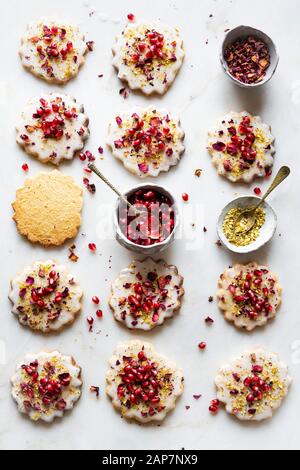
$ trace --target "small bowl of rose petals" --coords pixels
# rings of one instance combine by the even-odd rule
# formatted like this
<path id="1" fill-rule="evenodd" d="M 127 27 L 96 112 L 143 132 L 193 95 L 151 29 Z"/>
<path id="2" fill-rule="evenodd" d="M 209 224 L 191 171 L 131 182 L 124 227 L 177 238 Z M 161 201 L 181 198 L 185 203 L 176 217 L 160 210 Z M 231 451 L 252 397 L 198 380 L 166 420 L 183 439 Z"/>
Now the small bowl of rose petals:
<path id="1" fill-rule="evenodd" d="M 242 25 L 230 30 L 226 35 L 223 41 L 220 54 L 220 62 L 227 76 L 236 84 L 242 87 L 248 88 L 252 88 L 260 86 L 266 83 L 271 79 L 275 72 L 278 64 L 279 58 L 275 44 L 270 37 L 260 30 L 247 26 Z"/>

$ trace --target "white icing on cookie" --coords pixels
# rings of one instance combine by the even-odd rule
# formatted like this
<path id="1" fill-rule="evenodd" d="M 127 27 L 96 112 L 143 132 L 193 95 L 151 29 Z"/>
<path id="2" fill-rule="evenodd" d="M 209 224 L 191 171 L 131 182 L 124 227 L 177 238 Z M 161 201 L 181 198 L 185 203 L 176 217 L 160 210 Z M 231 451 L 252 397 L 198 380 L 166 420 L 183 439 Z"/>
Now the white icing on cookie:
<path id="1" fill-rule="evenodd" d="M 48 422 L 53 421 L 55 417 L 62 417 L 65 410 L 71 410 L 81 394 L 81 388 L 82 382 L 80 378 L 81 370 L 80 368 L 72 357 L 64 355 L 57 351 L 51 352 L 41 352 L 37 354 L 29 354 L 25 356 L 24 361 L 17 366 L 16 372 L 11 379 L 12 387 L 12 395 L 17 404 L 19 411 L 28 415 L 30 419 L 34 421 L 41 420 Z"/>
<path id="2" fill-rule="evenodd" d="M 163 24 L 159 22 L 149 22 L 141 21 L 137 23 L 131 23 L 126 26 L 122 34 L 117 37 L 117 41 L 112 50 L 114 55 L 113 64 L 118 71 L 118 77 L 122 80 L 126 81 L 131 89 L 139 89 L 147 95 L 154 93 L 164 94 L 174 80 L 182 64 L 184 56 L 183 43 L 181 38 L 177 29 Z"/>
<path id="3" fill-rule="evenodd" d="M 270 174 L 273 163 L 273 155 L 275 151 L 273 146 L 274 138 L 271 133 L 271 127 L 264 123 L 259 116 L 251 116 L 248 112 L 244 111 L 239 113 L 232 111 L 219 121 L 216 126 L 208 132 L 208 150 L 212 157 L 212 162 L 217 169 L 218 173 L 233 182 L 242 181 L 249 183 L 256 177 L 263 177 Z"/>
<path id="4" fill-rule="evenodd" d="M 141 261 L 135 260 L 126 268 L 121 271 L 118 277 L 113 283 L 111 287 L 111 295 L 109 300 L 109 304 L 113 312 L 115 319 L 125 324 L 128 328 L 135 329 L 150 330 L 157 326 L 163 324 L 166 318 L 171 318 L 180 307 L 181 303 L 181 298 L 184 294 L 183 283 L 183 277 L 179 275 L 176 267 L 168 264 L 163 260 L 156 261 L 149 257 Z"/>
<path id="5" fill-rule="evenodd" d="M 107 386 L 106 391 L 108 395 L 112 400 L 113 405 L 125 418 L 132 419 L 142 423 L 153 421 L 161 421 L 166 417 L 167 413 L 175 408 L 176 400 L 183 392 L 183 372 L 175 364 L 156 352 L 151 344 L 136 340 L 132 340 L 118 345 L 110 361 L 110 368 L 106 376 Z"/>
<path id="6" fill-rule="evenodd" d="M 35 75 L 49 82 L 56 83 L 62 83 L 66 82 L 78 74 L 80 66 L 85 62 L 84 55 L 88 50 L 83 34 L 81 34 L 77 26 L 48 20 L 40 20 L 27 26 L 26 34 L 21 38 L 21 47 L 19 52 L 23 66 Z"/>
<path id="7" fill-rule="evenodd" d="M 255 261 L 246 265 L 237 264 L 227 269 L 221 275 L 218 283 L 219 289 L 217 292 L 217 297 L 219 301 L 219 307 L 224 313 L 225 318 L 233 323 L 239 328 L 244 328 L 249 331 L 253 330 L 255 327 L 265 325 L 267 321 L 274 318 L 281 303 L 281 294 L 282 290 L 276 276 L 266 266 L 258 265 Z"/>
<path id="8" fill-rule="evenodd" d="M 136 108 L 130 111 L 117 116 L 114 121 L 110 123 L 109 128 L 107 143 L 115 157 L 123 162 L 125 168 L 141 178 L 149 176 L 155 177 L 162 171 L 168 171 L 170 167 L 176 165 L 179 161 L 184 149 L 183 141 L 184 137 L 184 133 L 181 128 L 179 119 L 170 115 L 165 109 L 158 109 L 152 105 L 146 108 Z"/>
<path id="9" fill-rule="evenodd" d="M 17 135 L 16 139 L 18 144 L 29 154 L 35 156 L 42 162 L 50 162 L 57 165 L 64 159 L 69 160 L 73 158 L 76 153 L 83 148 L 85 140 L 89 137 L 89 131 L 88 127 L 89 119 L 84 113 L 84 109 L 82 105 L 77 104 L 75 99 L 71 96 L 55 92 L 56 93 L 44 94 L 36 99 L 32 99 L 26 106 L 16 127 Z"/>
<path id="10" fill-rule="evenodd" d="M 255 349 L 246 352 L 226 365 L 222 367 L 215 380 L 218 399 L 225 404 L 227 412 L 235 415 L 238 419 L 243 420 L 260 421 L 272 417 L 273 411 L 279 407 L 287 393 L 292 380 L 288 374 L 288 369 L 286 364 L 280 360 L 277 354 L 269 353 L 262 349 Z"/>
<path id="11" fill-rule="evenodd" d="M 12 308 L 12 312 L 18 316 L 20 323 L 33 329 L 46 333 L 59 330 L 64 326 L 72 322 L 81 308 L 82 290 L 73 276 L 65 266 L 57 264 L 54 260 L 48 260 L 46 261 L 38 261 L 27 267 L 11 281 L 11 289 L 9 294 L 9 298 L 13 304 Z"/>

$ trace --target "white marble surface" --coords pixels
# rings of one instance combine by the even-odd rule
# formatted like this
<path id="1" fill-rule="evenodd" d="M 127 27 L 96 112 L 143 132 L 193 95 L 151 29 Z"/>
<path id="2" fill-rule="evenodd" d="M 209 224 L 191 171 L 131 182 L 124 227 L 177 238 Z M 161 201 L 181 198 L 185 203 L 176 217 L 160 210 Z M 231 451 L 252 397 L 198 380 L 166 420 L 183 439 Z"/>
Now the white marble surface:
<path id="1" fill-rule="evenodd" d="M 0 20 L 2 41 L 0 89 L 0 129 L 2 145 L 0 179 L 1 248 L 0 411 L 0 447 L 8 449 L 78 449 L 185 448 L 189 449 L 236 448 L 299 448 L 299 386 L 300 364 L 299 267 L 299 167 L 300 96 L 299 27 L 300 3 L 296 0 L 231 0 L 174 0 L 94 1 L 92 8 L 80 0 L 65 1 L 9 0 L 2 11 Z M 180 115 L 186 134 L 186 152 L 180 164 L 166 175 L 161 175 L 157 181 L 170 187 L 178 197 L 184 190 L 190 194 L 189 211 L 198 206 L 198 215 L 193 215 L 186 227 L 190 233 L 190 222 L 195 221 L 199 246 L 178 239 L 165 255 L 166 259 L 177 265 L 185 276 L 186 297 L 180 314 L 161 328 L 142 337 L 155 343 L 157 349 L 176 361 L 184 368 L 186 380 L 185 392 L 176 409 L 161 426 L 141 426 L 121 420 L 104 394 L 104 377 L 108 359 L 116 342 L 138 336 L 117 325 L 107 307 L 110 280 L 131 260 L 131 254 L 112 240 L 100 241 L 101 203 L 114 204 L 114 195 L 97 181 L 97 195 L 85 194 L 81 234 L 75 239 L 80 260 L 75 264 L 68 261 L 68 247 L 47 250 L 29 244 L 16 232 L 10 205 L 16 189 L 25 179 L 21 166 L 26 160 L 30 167 L 29 176 L 45 168 L 27 156 L 16 146 L 14 125 L 21 109 L 30 97 L 56 88 L 37 79 L 22 69 L 17 53 L 20 37 L 30 20 L 48 16 L 60 17 L 79 23 L 87 33 L 87 38 L 95 41 L 95 50 L 88 57 L 78 77 L 63 88 L 83 102 L 90 119 L 91 136 L 86 148 L 96 151 L 99 145 L 104 145 L 108 119 L 119 110 L 149 102 L 162 104 Z M 216 119 L 232 109 L 258 113 L 271 124 L 276 140 L 275 170 L 282 164 L 289 164 L 293 174 L 269 199 L 278 214 L 278 231 L 271 243 L 253 256 L 239 257 L 217 247 L 215 230 L 216 218 L 223 205 L 237 194 L 252 194 L 253 184 L 249 187 L 235 186 L 217 176 L 205 148 L 207 130 Z M 130 10 L 138 17 L 158 18 L 180 27 L 186 50 L 186 60 L 173 86 L 163 98 L 147 98 L 132 92 L 126 101 L 118 94 L 121 86 L 111 65 L 111 46 Z M 215 417 L 208 413 L 209 402 L 215 395 L 213 380 L 219 366 L 227 359 L 251 345 L 262 345 L 279 353 L 289 364 L 294 383 L 286 401 L 270 422 L 246 425 L 235 420 L 222 411 Z M 67 263 L 79 277 L 85 292 L 83 312 L 74 325 L 56 336 L 43 337 L 21 327 L 11 313 L 7 298 L 9 279 L 26 264 L 36 259 L 51 256 Z M 49 426 L 35 424 L 19 414 L 10 396 L 9 379 L 17 362 L 28 352 L 55 348 L 73 354 L 83 369 L 83 396 L 71 414 Z M 248 334 L 238 331 L 224 320 L 215 303 L 208 304 L 208 296 L 214 294 L 219 273 L 235 260 L 253 259 L 269 264 L 279 276 L 284 289 L 283 304 L 278 318 L 264 329 Z M 235 87 L 223 74 L 218 58 L 219 48 L 225 29 L 244 23 L 266 30 L 276 43 L 280 56 L 279 68 L 269 85 L 252 92 Z M 130 176 L 106 149 L 103 161 L 98 160 L 99 167 L 119 186 L 126 189 L 137 183 L 137 178 Z M 95 293 L 101 297 L 104 319 L 96 321 L 94 333 L 88 333 L 86 317 L 95 310 L 90 299 Z M 83 165 L 77 160 L 61 169 L 81 182 Z M 99 401 L 89 392 L 89 385 L 99 385 L 101 390 Z M 94 256 L 86 249 L 89 241 L 98 243 L 98 253 Z M 201 353 L 196 346 L 201 339 L 207 341 L 207 350 Z M 210 328 L 203 323 L 208 313 L 216 320 Z M 200 179 L 193 176 L 194 168 L 204 169 Z M 196 402 L 191 396 L 201 392 L 202 398 Z M 209 229 L 204 237 L 202 231 L 203 224 Z M 266 188 L 266 181 L 259 185 Z"/>

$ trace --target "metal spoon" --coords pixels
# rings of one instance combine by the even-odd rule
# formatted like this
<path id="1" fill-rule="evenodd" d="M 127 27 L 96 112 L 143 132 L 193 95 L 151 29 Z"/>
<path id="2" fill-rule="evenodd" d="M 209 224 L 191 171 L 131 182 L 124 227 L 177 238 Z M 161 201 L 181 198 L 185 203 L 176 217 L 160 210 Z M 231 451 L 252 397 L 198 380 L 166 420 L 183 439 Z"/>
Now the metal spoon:
<path id="1" fill-rule="evenodd" d="M 234 231 L 239 234 L 243 233 L 247 233 L 254 225 L 256 221 L 255 214 L 256 209 L 261 206 L 269 194 L 290 174 L 290 168 L 286 166 L 282 166 L 279 170 L 273 181 L 268 189 L 264 195 L 257 204 L 253 207 L 244 209 L 236 220 L 234 224 Z"/>
<path id="2" fill-rule="evenodd" d="M 135 208 L 135 206 L 131 204 L 123 194 L 107 179 L 93 163 L 88 163 L 88 168 L 94 172 L 98 177 L 102 179 L 102 181 L 106 183 L 123 201 L 123 202 L 133 210 L 136 215 L 139 215 L 139 211 Z"/>

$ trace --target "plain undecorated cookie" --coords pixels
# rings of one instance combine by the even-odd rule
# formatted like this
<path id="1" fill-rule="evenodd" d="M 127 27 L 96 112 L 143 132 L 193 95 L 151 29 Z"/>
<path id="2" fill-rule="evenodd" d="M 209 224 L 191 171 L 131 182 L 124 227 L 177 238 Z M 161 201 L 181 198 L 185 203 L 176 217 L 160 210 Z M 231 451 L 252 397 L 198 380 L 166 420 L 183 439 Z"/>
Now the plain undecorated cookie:
<path id="1" fill-rule="evenodd" d="M 150 330 L 159 325 L 162 325 L 167 318 L 171 318 L 180 307 L 181 303 L 181 298 L 184 294 L 183 283 L 183 278 L 178 272 L 176 267 L 168 264 L 163 260 L 156 261 L 149 257 L 141 261 L 136 260 L 132 261 L 128 267 L 122 270 L 116 280 L 112 283 L 109 304 L 114 316 L 116 320 L 125 324 L 128 328 L 135 329 Z"/>
<path id="2" fill-rule="evenodd" d="M 12 305 L 12 312 L 18 316 L 20 323 L 32 329 L 46 333 L 60 330 L 66 325 L 73 322 L 76 315 L 81 309 L 82 290 L 74 277 L 64 265 L 61 265 L 52 260 L 38 261 L 27 267 L 11 281 L 11 289 L 9 295 Z"/>
<path id="3" fill-rule="evenodd" d="M 55 245 L 57 246 L 62 244 L 68 239 L 75 237 L 79 229 L 81 221 L 81 212 L 83 200 L 83 192 L 81 188 L 76 185 L 72 177 L 66 176 L 57 170 L 47 173 L 40 173 L 31 179 L 27 179 L 23 187 L 17 190 L 16 195 L 16 199 L 13 203 L 14 214 L 13 218 L 16 223 L 19 233 L 27 237 L 30 242 L 39 243 L 44 246 Z"/>
<path id="4" fill-rule="evenodd" d="M 219 308 L 223 311 L 226 319 L 234 323 L 237 328 L 244 328 L 249 331 L 253 330 L 256 326 L 264 326 L 267 322 L 275 317 L 281 303 L 281 294 L 282 290 L 276 275 L 270 271 L 268 267 L 252 262 L 246 265 L 237 264 L 225 270 L 219 278 L 217 295 Z"/>
<path id="5" fill-rule="evenodd" d="M 215 127 L 208 132 L 208 150 L 212 157 L 212 161 L 219 174 L 233 182 L 242 181 L 248 183 L 257 177 L 264 177 L 270 174 L 273 164 L 273 155 L 275 151 L 273 146 L 274 138 L 271 133 L 271 129 L 269 125 L 265 124 L 259 116 L 252 116 L 247 111 L 239 112 L 232 111 L 223 118 L 219 120 Z"/>
<path id="6" fill-rule="evenodd" d="M 263 349 L 259 348 L 244 352 L 240 357 L 234 359 L 229 363 L 222 367 L 215 380 L 217 391 L 217 397 L 225 406 L 228 413 L 232 414 L 241 420 L 252 421 L 260 421 L 272 417 L 273 413 L 281 404 L 288 392 L 291 381 L 286 363 L 280 361 L 277 354 L 267 352 Z"/>
<path id="7" fill-rule="evenodd" d="M 167 413 L 174 409 L 176 404 L 176 399 L 183 393 L 183 384 L 184 380 L 182 370 L 177 367 L 176 364 L 156 352 L 151 344 L 136 340 L 119 344 L 109 362 L 110 366 L 106 376 L 107 385 L 106 392 L 111 399 L 114 407 L 126 418 L 135 420 L 141 423 L 146 423 L 152 421 L 160 422 L 166 417 Z"/>
<path id="8" fill-rule="evenodd" d="M 137 89 L 141 90 L 144 94 L 149 95 L 153 93 L 164 94 L 174 80 L 182 64 L 184 56 L 183 43 L 180 37 L 178 29 L 165 25 L 158 21 L 153 22 L 141 21 L 136 23 L 131 23 L 127 25 L 121 35 L 118 36 L 116 43 L 113 48 L 113 64 L 118 71 L 118 77 L 122 80 L 127 82 L 129 87 L 134 90 Z"/>
<path id="9" fill-rule="evenodd" d="M 26 414 L 31 420 L 36 421 L 40 420 L 48 422 L 52 422 L 55 417 L 63 417 L 64 412 L 72 409 L 75 403 L 80 398 L 82 382 L 80 377 L 82 371 L 72 356 L 64 355 L 57 351 L 52 352 L 41 352 L 37 354 L 29 354 L 25 356 L 24 361 L 17 366 L 16 372 L 11 379 L 12 388 L 11 392 L 20 412 Z"/>
<path id="10" fill-rule="evenodd" d="M 85 61 L 84 56 L 88 49 L 83 34 L 79 31 L 78 27 L 73 25 L 49 20 L 40 20 L 29 25 L 25 34 L 21 39 L 21 47 L 19 51 L 20 56 L 23 66 L 36 76 L 52 83 L 65 83 L 75 76 Z"/>
<path id="11" fill-rule="evenodd" d="M 85 140 L 88 138 L 89 132 L 88 125 L 89 121 L 88 117 L 84 114 L 84 109 L 82 105 L 77 104 L 73 97 L 60 93 L 54 92 L 49 94 L 44 94 L 35 99 L 30 100 L 21 115 L 21 117 L 16 127 L 17 135 L 16 139 L 18 144 L 29 154 L 37 158 L 44 163 L 50 162 L 57 165 L 64 159 L 71 160 L 77 152 L 83 148 Z"/>
<path id="12" fill-rule="evenodd" d="M 135 108 L 128 112 L 123 113 L 117 116 L 114 121 L 110 123 L 109 128 L 107 143 L 111 149 L 113 154 L 117 159 L 121 160 L 126 169 L 141 178 L 149 176 L 156 177 L 162 171 L 168 171 L 170 167 L 176 165 L 179 161 L 184 150 L 183 140 L 184 138 L 184 133 L 180 126 L 180 122 L 178 118 L 172 116 L 166 109 L 159 109 L 152 105 L 146 108 Z"/>

